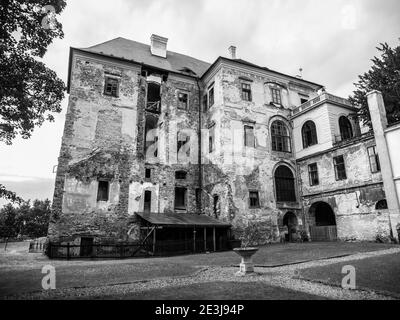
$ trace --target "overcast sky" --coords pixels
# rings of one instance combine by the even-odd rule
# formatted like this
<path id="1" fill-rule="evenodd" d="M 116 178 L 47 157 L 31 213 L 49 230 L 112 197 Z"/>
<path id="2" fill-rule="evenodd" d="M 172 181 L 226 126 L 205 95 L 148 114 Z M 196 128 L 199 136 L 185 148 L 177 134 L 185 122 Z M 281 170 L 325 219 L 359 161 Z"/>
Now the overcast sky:
<path id="1" fill-rule="evenodd" d="M 237 57 L 291 75 L 297 75 L 299 67 L 303 68 L 303 78 L 325 85 L 328 92 L 346 97 L 351 93 L 358 75 L 368 70 L 371 65 L 370 59 L 377 54 L 376 46 L 381 42 L 387 42 L 392 46 L 397 46 L 400 35 L 400 0 L 197 0 L 112 0 L 70 0 L 60 18 L 65 35 L 64 39 L 56 39 L 49 49 L 43 61 L 66 82 L 67 74 L 69 47 L 88 47 L 118 37 L 123 37 L 149 44 L 150 35 L 154 33 L 168 38 L 168 50 L 186 54 L 211 63 L 220 55 L 227 56 L 227 48 L 231 45 L 237 46 Z M 0 145 L 0 182 L 26 198 L 52 198 L 55 175 L 53 171 L 59 153 L 67 103 L 67 98 L 63 102 L 63 112 L 55 117 L 56 121 L 36 129 L 29 140 L 16 139 L 12 146 Z"/>

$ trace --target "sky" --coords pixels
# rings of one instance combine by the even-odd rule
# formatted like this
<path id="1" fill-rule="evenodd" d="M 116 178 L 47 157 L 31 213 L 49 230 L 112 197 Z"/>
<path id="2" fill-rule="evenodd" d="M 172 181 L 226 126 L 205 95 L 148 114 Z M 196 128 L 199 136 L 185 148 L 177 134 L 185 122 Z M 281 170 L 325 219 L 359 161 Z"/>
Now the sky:
<path id="1" fill-rule="evenodd" d="M 347 98 L 352 93 L 359 74 L 366 72 L 371 66 L 371 58 L 378 54 L 376 47 L 381 41 L 393 46 L 399 45 L 400 29 L 400 1 L 395 0 L 183 0 L 70 0 L 58 20 L 63 24 L 64 38 L 55 40 L 50 46 L 43 60 L 66 83 L 67 78 L 69 47 L 88 47 L 118 37 L 122 37 L 149 44 L 152 33 L 168 38 L 168 50 L 186 54 L 211 63 L 219 56 L 228 56 L 228 48 L 231 44 L 237 47 L 237 57 L 274 70 L 296 76 L 299 68 L 303 69 L 302 75 L 304 79 L 325 85 L 328 92 Z M 11 146 L 0 144 L 0 182 L 26 199 L 52 199 L 55 176 L 54 169 L 60 151 L 68 94 L 62 104 L 63 111 L 55 116 L 55 122 L 47 123 L 36 129 L 30 139 L 16 138 Z"/>

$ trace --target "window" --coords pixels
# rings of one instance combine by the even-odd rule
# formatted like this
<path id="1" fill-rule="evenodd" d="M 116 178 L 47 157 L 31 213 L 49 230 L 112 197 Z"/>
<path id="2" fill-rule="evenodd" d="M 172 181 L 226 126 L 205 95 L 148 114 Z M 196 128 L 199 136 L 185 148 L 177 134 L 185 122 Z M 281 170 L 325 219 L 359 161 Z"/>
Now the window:
<path id="1" fill-rule="evenodd" d="M 219 196 L 217 195 L 213 195 L 213 213 L 215 218 L 218 218 L 219 216 L 220 211 L 219 206 Z"/>
<path id="2" fill-rule="evenodd" d="M 312 121 L 308 121 L 303 125 L 302 130 L 303 148 L 305 148 L 309 147 L 318 143 L 317 136 L 316 127 L 314 122 Z"/>
<path id="3" fill-rule="evenodd" d="M 109 197 L 109 182 L 100 180 L 99 182 L 98 180 L 98 188 L 97 197 L 97 201 L 108 201 Z"/>
<path id="4" fill-rule="evenodd" d="M 107 95 L 115 97 L 118 97 L 118 93 L 119 83 L 118 79 L 113 78 L 109 77 L 106 77 L 105 80 L 104 94 Z"/>
<path id="5" fill-rule="evenodd" d="M 342 155 L 340 156 L 334 157 L 334 161 L 335 175 L 336 180 L 343 180 L 347 178 L 346 173 L 344 159 Z"/>
<path id="6" fill-rule="evenodd" d="M 376 146 L 374 146 L 368 148 L 368 152 L 370 167 L 372 173 L 375 173 L 380 171 L 381 170 L 380 167 L 379 157 L 377 153 L 376 152 Z"/>
<path id="7" fill-rule="evenodd" d="M 187 176 L 187 172 L 186 171 L 180 170 L 181 171 L 176 171 L 175 174 L 175 179 L 183 180 L 186 179 Z"/>
<path id="8" fill-rule="evenodd" d="M 177 153 L 178 157 L 182 154 L 183 150 L 181 152 L 181 150 L 185 145 L 186 151 L 186 157 L 189 157 L 190 155 L 190 136 L 180 132 L 178 133 L 177 148 Z M 184 157 L 184 154 L 183 155 Z"/>
<path id="9" fill-rule="evenodd" d="M 208 97 L 206 93 L 203 97 L 203 112 L 206 112 L 208 108 L 208 103 L 207 105 L 208 101 Z"/>
<path id="10" fill-rule="evenodd" d="M 380 200 L 376 203 L 375 208 L 377 210 L 381 210 L 388 209 L 387 200 L 385 199 L 381 199 L 383 200 Z"/>
<path id="11" fill-rule="evenodd" d="M 208 106 L 209 108 L 213 106 L 214 102 L 214 87 L 211 87 L 208 92 L 208 103 L 209 101 Z"/>
<path id="12" fill-rule="evenodd" d="M 281 90 L 276 88 L 271 88 L 271 90 L 272 102 L 276 104 L 281 104 Z"/>
<path id="13" fill-rule="evenodd" d="M 178 95 L 178 109 L 187 110 L 188 108 L 188 94 L 186 93 L 179 92 Z"/>
<path id="14" fill-rule="evenodd" d="M 214 125 L 211 129 L 210 127 L 209 134 L 209 153 L 212 153 L 214 151 L 215 147 L 215 137 L 214 133 L 215 133 L 214 127 L 215 129 Z"/>
<path id="15" fill-rule="evenodd" d="M 299 94 L 301 104 L 303 104 L 307 102 L 308 102 L 309 98 L 310 97 L 302 94 Z"/>
<path id="16" fill-rule="evenodd" d="M 242 83 L 241 86 L 241 94 L 242 100 L 248 101 L 252 101 L 251 88 L 250 84 L 246 83 Z"/>
<path id="17" fill-rule="evenodd" d="M 144 198 L 144 212 L 151 212 L 151 191 L 145 191 Z"/>
<path id="18" fill-rule="evenodd" d="M 308 166 L 309 176 L 309 180 L 310 186 L 318 185 L 319 183 L 318 170 L 317 163 L 313 163 Z"/>
<path id="19" fill-rule="evenodd" d="M 291 201 L 289 202 L 296 201 L 295 184 L 295 180 L 292 172 L 287 166 L 281 165 L 276 169 L 275 174 L 275 179 L 276 197 L 278 202 Z"/>
<path id="20" fill-rule="evenodd" d="M 250 208 L 258 208 L 260 206 L 259 201 L 259 195 L 258 191 L 250 191 L 249 194 L 249 204 Z"/>
<path id="21" fill-rule="evenodd" d="M 151 177 L 151 169 L 150 168 L 146 168 L 145 171 L 145 179 L 150 179 Z"/>
<path id="22" fill-rule="evenodd" d="M 244 145 L 247 147 L 255 147 L 255 146 L 254 127 L 252 126 L 245 125 L 244 128 Z"/>
<path id="23" fill-rule="evenodd" d="M 271 128 L 272 150 L 275 151 L 289 152 L 291 151 L 290 144 L 290 140 L 289 133 L 286 126 L 283 122 L 283 121 L 278 120 L 273 122 Z"/>
<path id="24" fill-rule="evenodd" d="M 342 141 L 345 140 L 349 139 L 353 137 L 352 127 L 350 122 L 348 118 L 344 116 L 341 116 L 339 119 L 339 124 L 341 139 Z"/>
<path id="25" fill-rule="evenodd" d="M 175 190 L 175 209 L 186 209 L 186 197 L 187 189 L 185 188 L 180 187 L 176 187 Z"/>

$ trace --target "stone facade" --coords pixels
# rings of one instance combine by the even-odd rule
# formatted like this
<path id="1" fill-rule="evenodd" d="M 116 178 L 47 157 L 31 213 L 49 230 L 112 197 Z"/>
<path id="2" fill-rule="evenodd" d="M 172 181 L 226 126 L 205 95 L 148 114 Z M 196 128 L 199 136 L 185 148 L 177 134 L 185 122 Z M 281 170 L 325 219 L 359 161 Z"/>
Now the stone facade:
<path id="1" fill-rule="evenodd" d="M 352 122 L 353 136 L 347 141 L 335 141 L 339 133 L 338 119 L 355 111 L 345 100 L 325 93 L 320 85 L 251 64 L 239 59 L 218 58 L 212 65 L 194 59 L 168 52 L 153 54 L 149 46 L 132 42 L 132 50 L 144 50 L 146 62 L 127 58 L 127 53 L 106 54 L 107 44 L 85 49 L 71 49 L 69 88 L 69 100 L 56 180 L 49 238 L 58 241 L 79 241 L 80 237 L 93 237 L 96 241 L 135 240 L 138 236 L 138 223 L 135 212 L 206 214 L 232 224 L 234 233 L 250 222 L 260 225 L 263 235 L 262 243 L 279 241 L 285 226 L 310 237 L 310 229 L 315 223 L 314 203 L 325 202 L 333 209 L 338 239 L 374 240 L 387 237 L 387 215 L 384 210 L 375 210 L 376 203 L 385 198 L 380 173 L 371 173 L 367 148 L 374 145 L 373 135 L 361 135 L 358 123 Z M 302 127 L 307 120 L 313 120 L 317 125 L 318 143 L 308 148 L 302 146 Z M 347 179 L 339 181 L 334 180 L 333 156 L 344 153 Z M 319 184 L 311 187 L 308 183 L 308 165 L 318 162 Z M 279 137 L 272 133 L 277 123 L 286 128 L 287 136 Z M 116 83 L 116 94 L 107 94 L 109 78 Z M 282 167 L 288 176 L 278 180 Z M 280 188 L 287 193 L 285 198 L 280 195 Z M 119 37 L 114 44 L 118 46 L 122 41 Z"/>

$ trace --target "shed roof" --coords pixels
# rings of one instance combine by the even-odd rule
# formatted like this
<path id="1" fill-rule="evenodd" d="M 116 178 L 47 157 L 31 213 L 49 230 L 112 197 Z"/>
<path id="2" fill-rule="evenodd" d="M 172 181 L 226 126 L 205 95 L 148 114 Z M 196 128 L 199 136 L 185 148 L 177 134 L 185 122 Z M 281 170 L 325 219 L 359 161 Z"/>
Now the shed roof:
<path id="1" fill-rule="evenodd" d="M 195 226 L 204 227 L 230 227 L 231 224 L 224 222 L 203 214 L 200 215 L 196 214 L 177 214 L 167 213 L 169 214 L 161 213 L 152 213 L 136 212 L 136 214 L 148 222 L 154 225 L 166 226 L 173 227 L 197 227 Z"/>

